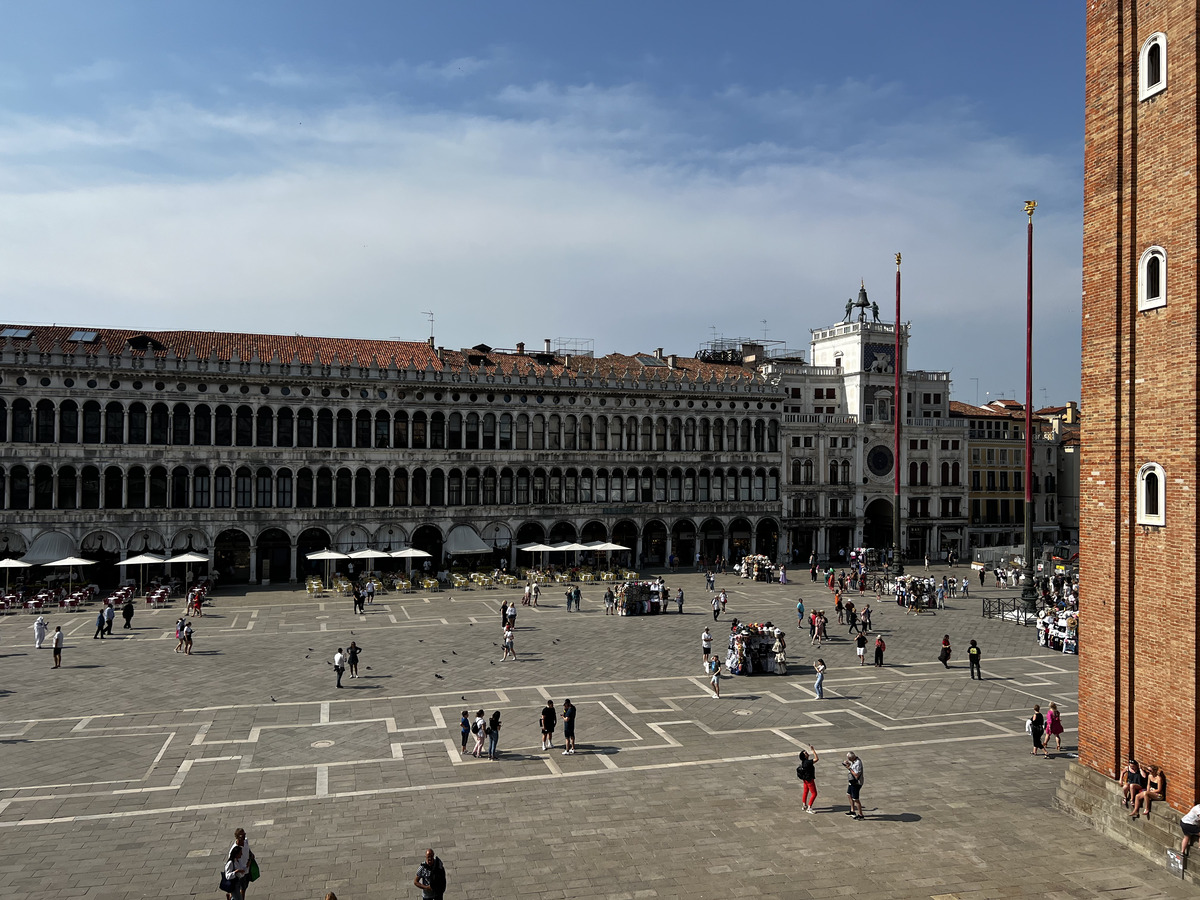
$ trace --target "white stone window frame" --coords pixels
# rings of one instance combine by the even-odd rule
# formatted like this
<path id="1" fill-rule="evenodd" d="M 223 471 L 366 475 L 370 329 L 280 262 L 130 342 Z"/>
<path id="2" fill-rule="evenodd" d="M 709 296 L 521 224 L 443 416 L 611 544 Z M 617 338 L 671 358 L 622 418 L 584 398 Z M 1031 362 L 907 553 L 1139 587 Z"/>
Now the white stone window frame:
<path id="1" fill-rule="evenodd" d="M 1150 462 L 1142 465 L 1138 471 L 1137 482 L 1137 502 L 1136 509 L 1138 525 L 1161 527 L 1165 526 L 1165 491 L 1166 483 L 1165 472 L 1162 466 L 1157 463 Z M 1157 504 L 1157 513 L 1147 513 L 1147 496 L 1149 476 L 1154 476 L 1157 480 L 1156 496 Z"/>
<path id="2" fill-rule="evenodd" d="M 1167 303 L 1168 293 L 1168 278 L 1167 253 L 1163 247 L 1155 245 L 1147 248 L 1143 253 L 1138 263 L 1138 308 L 1139 312 L 1165 307 Z M 1150 264 L 1153 259 L 1158 259 L 1159 267 L 1159 292 L 1157 296 L 1153 297 L 1148 296 L 1148 281 L 1147 274 Z"/>
<path id="3" fill-rule="evenodd" d="M 1167 36 L 1160 31 L 1150 35 L 1143 44 L 1139 56 L 1138 74 L 1139 92 L 1139 101 L 1144 101 L 1166 90 L 1168 81 L 1168 75 Z M 1148 80 L 1150 72 L 1149 59 L 1151 52 L 1156 46 L 1159 51 L 1159 80 L 1152 84 Z"/>

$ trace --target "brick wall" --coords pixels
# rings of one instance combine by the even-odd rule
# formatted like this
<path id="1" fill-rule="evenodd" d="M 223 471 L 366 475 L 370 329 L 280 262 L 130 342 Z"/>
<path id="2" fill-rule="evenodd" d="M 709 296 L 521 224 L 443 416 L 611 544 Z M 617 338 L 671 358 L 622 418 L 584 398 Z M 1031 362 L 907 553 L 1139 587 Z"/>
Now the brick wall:
<path id="1" fill-rule="evenodd" d="M 1165 767 L 1171 805 L 1185 809 L 1195 802 L 1197 765 L 1197 529 L 1196 524 L 1198 391 L 1197 248 L 1197 0 L 1095 0 L 1088 5 L 1085 133 L 1084 268 L 1080 544 L 1081 561 L 1080 758 L 1091 769 L 1114 777 L 1127 754 Z M 1136 477 L 1145 462 L 1158 462 L 1166 472 L 1166 527 L 1148 532 L 1136 524 Z M 1138 264 L 1143 251 L 1154 244 L 1167 251 L 1167 306 L 1150 312 L 1137 312 Z M 1158 30 L 1167 33 L 1167 90 L 1147 101 L 1138 101 L 1137 60 L 1144 39 Z"/>

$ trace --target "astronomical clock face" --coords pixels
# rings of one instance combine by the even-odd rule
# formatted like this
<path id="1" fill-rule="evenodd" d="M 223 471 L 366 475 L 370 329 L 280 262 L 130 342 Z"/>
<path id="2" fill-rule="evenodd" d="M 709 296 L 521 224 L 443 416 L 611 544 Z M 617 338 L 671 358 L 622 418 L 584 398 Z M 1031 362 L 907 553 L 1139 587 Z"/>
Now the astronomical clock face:
<path id="1" fill-rule="evenodd" d="M 868 452 L 867 459 L 867 465 L 870 472 L 877 477 L 882 477 L 887 475 L 892 471 L 894 458 L 891 450 L 883 445 L 877 445 Z"/>
<path id="2" fill-rule="evenodd" d="M 895 348 L 893 344 L 866 343 L 863 347 L 862 371 L 874 373 L 895 373 Z"/>

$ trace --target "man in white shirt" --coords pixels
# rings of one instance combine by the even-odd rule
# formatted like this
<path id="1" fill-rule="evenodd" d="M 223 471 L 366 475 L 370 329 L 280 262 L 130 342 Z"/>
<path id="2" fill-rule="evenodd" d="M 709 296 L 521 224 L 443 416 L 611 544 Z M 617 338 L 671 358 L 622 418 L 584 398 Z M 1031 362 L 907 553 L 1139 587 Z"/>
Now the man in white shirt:
<path id="1" fill-rule="evenodd" d="M 856 819 L 865 819 L 860 799 L 860 793 L 863 782 L 863 763 L 853 752 L 848 752 L 843 763 L 848 772 L 848 785 L 847 794 L 851 809 L 845 814 Z"/>
<path id="2" fill-rule="evenodd" d="M 333 665 L 336 676 L 336 687 L 340 689 L 342 685 L 341 681 L 344 670 L 345 657 L 343 652 L 343 648 L 338 648 L 333 659 Z"/>
<path id="3" fill-rule="evenodd" d="M 702 635 L 702 646 L 703 660 L 707 668 L 707 665 L 711 652 L 713 637 L 708 627 L 706 627 Z"/>

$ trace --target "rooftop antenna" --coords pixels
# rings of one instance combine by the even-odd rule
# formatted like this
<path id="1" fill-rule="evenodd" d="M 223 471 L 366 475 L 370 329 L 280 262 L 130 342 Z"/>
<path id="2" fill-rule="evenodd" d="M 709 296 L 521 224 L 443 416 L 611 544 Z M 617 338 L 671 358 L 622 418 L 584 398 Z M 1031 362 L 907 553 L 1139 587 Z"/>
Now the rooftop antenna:
<path id="1" fill-rule="evenodd" d="M 430 338 L 434 338 L 434 329 L 435 317 L 433 311 L 422 311 L 422 314 L 428 317 L 429 322 L 430 326 Z"/>
<path id="2" fill-rule="evenodd" d="M 712 333 L 712 339 L 714 343 L 717 339 L 717 327 L 714 325 L 710 325 L 709 327 Z"/>
<path id="3" fill-rule="evenodd" d="M 763 335 L 764 341 L 767 340 L 768 334 L 768 320 L 764 318 L 760 320 L 764 328 L 764 333 Z"/>

